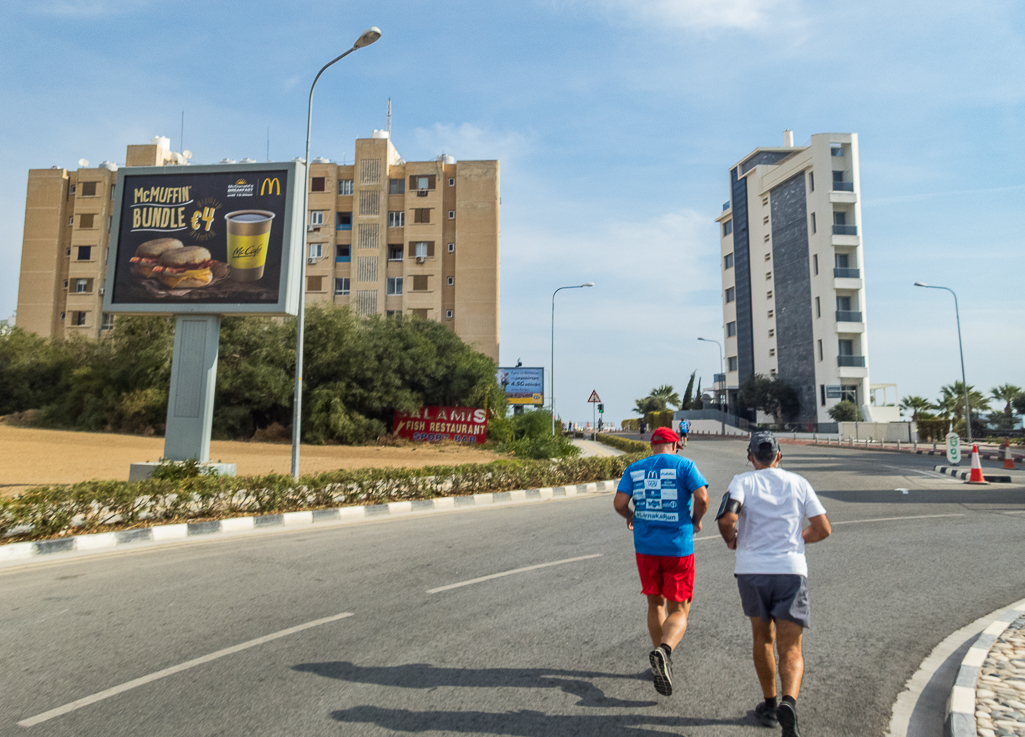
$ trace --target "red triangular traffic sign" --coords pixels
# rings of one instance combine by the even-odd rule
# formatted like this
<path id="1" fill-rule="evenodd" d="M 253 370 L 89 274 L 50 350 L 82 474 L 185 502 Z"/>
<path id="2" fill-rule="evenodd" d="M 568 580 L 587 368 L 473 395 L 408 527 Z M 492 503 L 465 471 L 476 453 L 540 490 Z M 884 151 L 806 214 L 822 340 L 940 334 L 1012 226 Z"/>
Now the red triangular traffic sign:
<path id="1" fill-rule="evenodd" d="M 587 399 L 588 403 L 600 403 L 601 401 L 596 391 L 597 390 L 593 390 L 588 400 Z"/>

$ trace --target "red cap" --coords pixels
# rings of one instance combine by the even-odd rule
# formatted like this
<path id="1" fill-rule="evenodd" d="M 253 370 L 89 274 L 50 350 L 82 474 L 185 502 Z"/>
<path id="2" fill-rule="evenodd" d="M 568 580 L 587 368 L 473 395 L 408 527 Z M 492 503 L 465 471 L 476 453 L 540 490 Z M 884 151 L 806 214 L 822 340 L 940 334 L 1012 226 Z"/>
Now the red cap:
<path id="1" fill-rule="evenodd" d="M 666 427 L 660 427 L 653 431 L 651 435 L 650 442 L 653 444 L 678 443 L 680 439 L 679 435 L 670 428 Z"/>

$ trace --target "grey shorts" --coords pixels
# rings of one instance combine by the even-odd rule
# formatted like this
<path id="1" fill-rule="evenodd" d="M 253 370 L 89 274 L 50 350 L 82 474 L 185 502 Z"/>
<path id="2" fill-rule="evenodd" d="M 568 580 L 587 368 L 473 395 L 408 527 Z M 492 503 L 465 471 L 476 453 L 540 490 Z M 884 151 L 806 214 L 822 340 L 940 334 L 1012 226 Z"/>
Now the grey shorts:
<path id="1" fill-rule="evenodd" d="M 764 623 L 776 618 L 792 622 L 804 628 L 810 628 L 810 606 L 806 577 L 795 574 L 735 574 L 745 616 L 760 618 Z"/>

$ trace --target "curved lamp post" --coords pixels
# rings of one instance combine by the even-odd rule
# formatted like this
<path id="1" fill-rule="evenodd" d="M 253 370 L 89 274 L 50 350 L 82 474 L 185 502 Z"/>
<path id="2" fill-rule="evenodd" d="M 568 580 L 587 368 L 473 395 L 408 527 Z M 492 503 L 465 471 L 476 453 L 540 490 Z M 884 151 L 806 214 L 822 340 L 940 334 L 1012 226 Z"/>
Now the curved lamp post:
<path id="1" fill-rule="evenodd" d="M 718 340 L 706 339 L 698 336 L 697 340 L 707 342 L 711 342 L 716 344 L 719 350 L 720 359 L 723 381 L 723 386 L 719 398 L 721 417 L 721 433 L 725 438 L 725 422 L 724 418 L 725 412 L 723 408 L 723 401 L 725 397 L 726 388 L 724 364 L 723 359 L 723 349 L 722 345 Z"/>
<path id="2" fill-rule="evenodd" d="M 300 260 L 299 293 L 300 300 L 297 325 L 296 362 L 293 413 L 291 472 L 295 479 L 299 479 L 299 468 L 302 408 L 302 384 L 305 316 L 305 283 L 307 256 L 307 221 L 308 195 L 310 187 L 310 148 L 313 96 L 315 87 L 320 77 L 326 69 L 357 49 L 370 45 L 381 37 L 381 30 L 376 27 L 370 27 L 355 42 L 351 48 L 323 66 L 317 74 L 310 88 L 308 107 L 307 131 L 304 164 L 305 168 L 303 205 L 302 212 L 303 223 L 301 248 L 303 256 Z"/>
<path id="3" fill-rule="evenodd" d="M 934 286 L 919 282 L 915 282 L 914 286 L 926 288 L 942 289 L 950 292 L 954 297 L 960 356 L 962 372 L 962 379 L 966 409 L 966 431 L 968 444 L 972 445 L 972 437 L 971 422 L 969 402 L 968 387 L 965 376 L 964 362 L 959 315 L 958 304 L 956 294 L 953 290 L 948 287 L 940 286 Z"/>
<path id="4" fill-rule="evenodd" d="M 551 432 L 554 437 L 555 431 L 555 406 L 554 383 L 554 329 L 555 307 L 555 295 L 560 291 L 564 289 L 569 289 L 593 287 L 594 282 L 588 282 L 580 285 L 564 286 L 556 289 L 552 296 L 552 312 L 551 335 L 551 368 L 550 381 L 551 403 Z"/>

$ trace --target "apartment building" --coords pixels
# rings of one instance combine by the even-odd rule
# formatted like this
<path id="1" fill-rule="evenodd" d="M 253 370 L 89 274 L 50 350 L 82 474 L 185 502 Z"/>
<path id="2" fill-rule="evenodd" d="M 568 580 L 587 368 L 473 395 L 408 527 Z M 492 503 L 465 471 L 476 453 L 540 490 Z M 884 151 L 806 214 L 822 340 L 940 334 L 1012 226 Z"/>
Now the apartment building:
<path id="1" fill-rule="evenodd" d="M 346 305 L 361 315 L 410 316 L 438 321 L 497 362 L 499 349 L 499 221 L 500 194 L 499 161 L 457 161 L 449 155 L 425 162 L 407 162 L 400 157 L 386 131 L 375 131 L 370 138 L 355 140 L 354 165 L 338 165 L 324 158 L 311 161 L 307 231 L 306 302 Z M 17 315 L 19 327 L 49 337 L 77 334 L 95 338 L 113 326 L 113 316 L 101 312 L 117 165 L 105 161 L 97 168 L 31 170 L 29 174 Z M 170 151 L 169 139 L 156 137 L 148 145 L 128 146 L 126 166 L 186 166 L 184 155 Z"/>
<path id="2" fill-rule="evenodd" d="M 791 131 L 785 132 L 783 148 L 757 148 L 729 169 L 731 198 L 717 219 L 720 229 L 726 374 L 718 376 L 717 390 L 725 390 L 732 408 L 739 388 L 753 373 L 782 377 L 797 391 L 802 409 L 794 421 L 811 426 L 832 421 L 827 411 L 844 398 L 861 407 L 865 420 L 871 420 L 868 350 L 857 133 L 814 134 L 808 146 L 794 147 Z"/>

